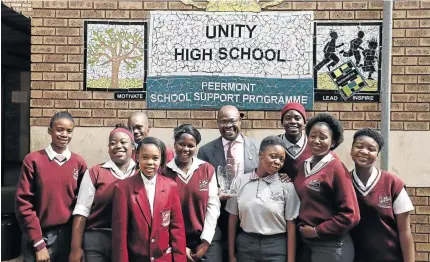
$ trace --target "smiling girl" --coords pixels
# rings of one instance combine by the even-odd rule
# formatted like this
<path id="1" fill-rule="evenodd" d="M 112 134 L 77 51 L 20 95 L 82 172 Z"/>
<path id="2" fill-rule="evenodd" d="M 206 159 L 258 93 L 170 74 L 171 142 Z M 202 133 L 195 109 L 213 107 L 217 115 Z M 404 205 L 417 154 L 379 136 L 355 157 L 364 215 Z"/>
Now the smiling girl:
<path id="1" fill-rule="evenodd" d="M 330 151 L 338 147 L 343 142 L 343 129 L 340 122 L 328 113 L 321 113 L 311 118 L 306 125 L 306 133 L 313 157 L 308 158 L 300 168 L 294 184 L 301 201 L 301 205 L 298 220 L 299 231 L 304 244 L 301 259 L 298 261 L 317 262 L 337 261 L 352 262 L 354 257 L 354 248 L 352 240 L 348 232 L 359 222 L 359 212 L 356 195 L 353 188 L 350 174 L 341 161 L 333 157 Z"/>
<path id="2" fill-rule="evenodd" d="M 380 133 L 375 130 L 366 128 L 356 132 L 353 138 L 353 143 L 350 155 L 355 163 L 355 169 L 351 172 L 360 210 L 361 219 L 358 225 L 351 232 L 355 244 L 356 254 L 355 261 L 360 262 L 370 261 L 379 262 L 385 261 L 400 262 L 411 262 L 415 261 L 414 245 L 411 232 L 409 212 L 414 209 L 411 201 L 405 189 L 405 184 L 400 178 L 385 171 L 378 169 L 374 166 L 376 160 L 380 152 L 384 145 L 384 140 Z"/>
<path id="3" fill-rule="evenodd" d="M 186 233 L 187 247 L 187 256 L 189 260 L 215 262 L 222 260 L 221 232 L 216 227 L 221 205 L 218 195 L 218 189 L 214 166 L 195 157 L 196 148 L 202 138 L 199 132 L 193 125 L 185 124 L 174 129 L 174 148 L 177 156 L 170 162 L 167 165 L 165 176 L 172 178 L 177 183 L 181 201 Z"/>
<path id="4" fill-rule="evenodd" d="M 164 177 L 161 173 L 165 165 L 165 146 L 158 138 L 146 137 L 138 144 L 140 173 L 117 183 L 114 190 L 114 197 L 112 215 L 112 261 L 118 262 L 165 261 L 186 262 L 186 245 L 184 223 L 179 195 L 176 183 L 169 178 Z"/>
<path id="5" fill-rule="evenodd" d="M 51 119 L 48 132 L 51 137 L 51 144 L 45 149 L 30 153 L 24 159 L 20 178 L 17 185 L 16 202 L 16 215 L 23 233 L 22 253 L 25 262 L 40 261 L 62 262 L 67 261 L 70 249 L 70 235 L 71 217 L 78 191 L 78 186 L 87 168 L 85 161 L 81 156 L 71 152 L 68 148 L 74 129 L 73 117 L 67 112 L 58 112 Z"/>
<path id="6" fill-rule="evenodd" d="M 133 134 L 127 128 L 119 125 L 110 132 L 108 146 L 109 160 L 103 164 L 99 164 L 86 171 L 81 184 L 76 205 L 73 213 L 74 217 L 72 233 L 72 238 L 71 253 L 69 258 L 69 262 L 81 262 L 84 257 L 86 261 L 97 262 L 111 262 L 111 228 L 113 189 L 116 183 L 136 173 L 136 165 L 132 158 L 134 150 Z"/>

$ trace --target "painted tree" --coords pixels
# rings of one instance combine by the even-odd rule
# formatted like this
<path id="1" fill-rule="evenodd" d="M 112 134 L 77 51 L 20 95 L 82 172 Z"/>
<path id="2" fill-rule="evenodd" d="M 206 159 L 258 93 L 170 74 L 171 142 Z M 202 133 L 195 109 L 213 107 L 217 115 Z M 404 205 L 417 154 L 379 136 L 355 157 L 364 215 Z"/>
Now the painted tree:
<path id="1" fill-rule="evenodd" d="M 143 34 L 141 31 L 130 32 L 126 30 L 115 30 L 111 27 L 106 29 L 97 29 L 92 32 L 91 44 L 88 45 L 87 58 L 87 62 L 92 66 L 98 65 L 103 66 L 110 64 L 112 69 L 111 83 L 110 88 L 119 88 L 119 74 L 122 63 L 125 63 L 127 71 L 136 68 L 137 64 L 143 60 L 143 43 L 144 39 Z"/>

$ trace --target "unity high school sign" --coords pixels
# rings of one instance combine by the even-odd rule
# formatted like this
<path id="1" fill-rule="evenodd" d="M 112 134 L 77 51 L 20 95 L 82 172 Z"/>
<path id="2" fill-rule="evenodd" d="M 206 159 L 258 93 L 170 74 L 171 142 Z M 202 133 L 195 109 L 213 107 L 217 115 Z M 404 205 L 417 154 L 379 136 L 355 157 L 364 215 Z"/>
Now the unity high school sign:
<path id="1" fill-rule="evenodd" d="M 252 110 L 278 110 L 285 104 L 292 101 L 302 103 L 308 110 L 313 108 L 313 79 L 312 75 L 313 43 L 313 12 L 291 12 L 287 13 L 277 12 L 253 13 L 219 12 L 166 12 L 156 11 L 150 13 L 148 55 L 147 100 L 148 108 L 157 109 L 167 108 L 172 109 L 214 109 L 227 104 L 235 104 L 239 109 Z"/>

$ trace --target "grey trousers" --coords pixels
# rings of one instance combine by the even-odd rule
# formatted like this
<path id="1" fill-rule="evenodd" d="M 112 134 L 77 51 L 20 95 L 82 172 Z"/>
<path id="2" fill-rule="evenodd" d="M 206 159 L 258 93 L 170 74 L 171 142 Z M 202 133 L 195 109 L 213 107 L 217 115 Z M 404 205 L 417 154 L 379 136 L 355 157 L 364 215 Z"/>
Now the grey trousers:
<path id="1" fill-rule="evenodd" d="M 83 248 L 85 256 L 85 260 L 89 262 L 111 262 L 112 245 L 111 234 L 111 230 L 89 230 L 85 231 L 83 241 Z"/>
<path id="2" fill-rule="evenodd" d="M 236 243 L 237 247 L 237 262 L 283 262 L 287 261 L 287 234 L 282 234 L 267 236 L 243 232 L 241 232 L 237 237 Z"/>
<path id="3" fill-rule="evenodd" d="M 71 228 L 67 225 L 62 226 L 43 232 L 42 236 L 44 240 L 47 245 L 46 247 L 48 250 L 50 258 L 50 262 L 61 262 L 68 261 L 70 251 L 71 241 Z M 23 262 L 35 262 L 36 260 L 35 251 L 32 243 L 23 235 L 21 245 L 21 250 L 23 257 Z"/>
<path id="4" fill-rule="evenodd" d="M 223 262 L 223 249 L 221 239 L 221 232 L 219 228 L 217 227 L 215 231 L 215 234 L 211 243 L 206 253 L 205 254 L 199 261 L 204 262 Z M 188 237 L 187 235 L 187 247 L 191 249 L 193 251 L 191 252 L 196 252 L 196 247 L 203 241 L 201 241 L 199 236 L 197 237 Z"/>
<path id="5" fill-rule="evenodd" d="M 340 237 L 336 240 L 325 241 L 317 240 L 302 239 L 303 241 L 303 247 L 300 255 L 299 262 L 328 262 L 326 261 L 335 262 L 353 262 L 355 253 L 354 250 L 354 245 L 352 239 L 348 233 L 344 236 Z"/>

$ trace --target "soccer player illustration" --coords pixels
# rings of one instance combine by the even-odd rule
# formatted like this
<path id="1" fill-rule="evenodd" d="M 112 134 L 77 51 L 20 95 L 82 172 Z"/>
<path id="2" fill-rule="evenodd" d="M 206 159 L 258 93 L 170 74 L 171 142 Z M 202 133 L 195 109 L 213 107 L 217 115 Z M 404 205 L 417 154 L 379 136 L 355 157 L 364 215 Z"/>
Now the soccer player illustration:
<path id="1" fill-rule="evenodd" d="M 315 70 L 318 71 L 325 65 L 328 64 L 327 67 L 329 71 L 338 63 L 340 59 L 339 58 L 335 53 L 336 52 L 336 48 L 342 47 L 345 43 L 341 43 L 341 44 L 337 46 L 336 44 L 336 40 L 338 36 L 337 32 L 331 30 L 330 35 L 331 39 L 325 46 L 323 51 L 324 53 L 324 59 L 319 63 L 315 66 Z M 329 64 L 327 63 L 332 62 Z"/>
<path id="2" fill-rule="evenodd" d="M 362 68 L 363 73 L 364 72 L 368 72 L 368 79 L 373 80 L 372 75 L 376 71 L 375 64 L 376 59 L 378 58 L 377 53 L 378 43 L 376 39 L 372 38 L 368 43 L 368 48 L 363 51 L 364 59 L 364 64 Z"/>

